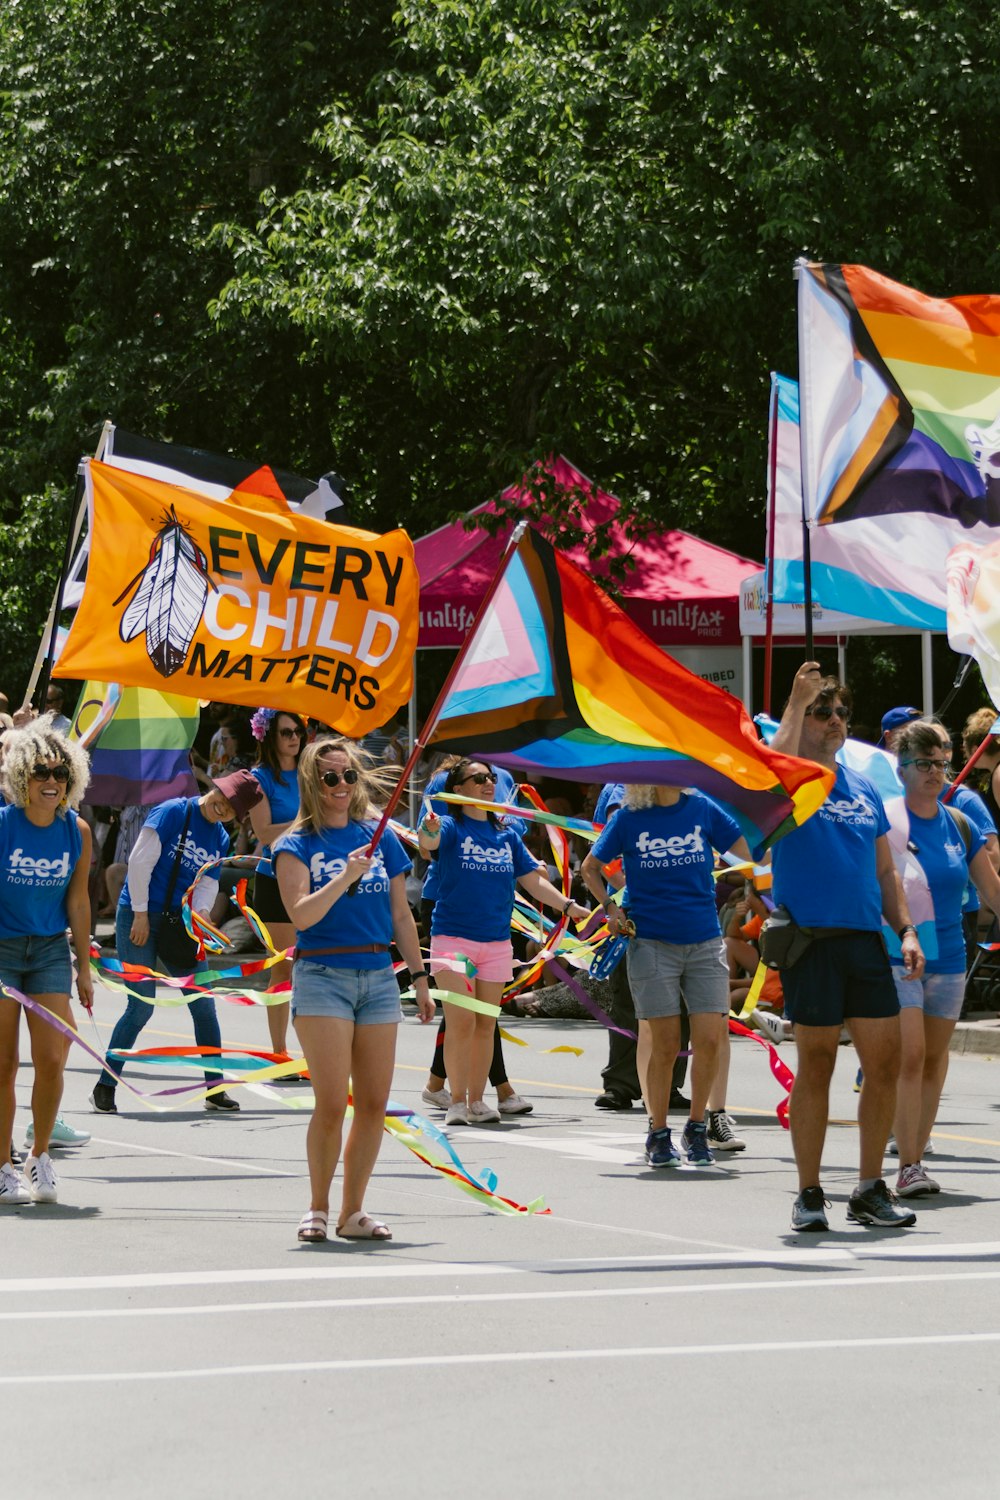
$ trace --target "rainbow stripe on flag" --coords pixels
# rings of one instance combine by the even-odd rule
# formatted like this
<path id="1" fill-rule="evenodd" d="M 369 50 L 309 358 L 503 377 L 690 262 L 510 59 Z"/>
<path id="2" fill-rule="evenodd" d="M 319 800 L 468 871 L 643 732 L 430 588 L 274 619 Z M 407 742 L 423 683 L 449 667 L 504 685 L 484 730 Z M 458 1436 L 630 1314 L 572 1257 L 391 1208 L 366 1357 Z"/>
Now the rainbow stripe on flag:
<path id="1" fill-rule="evenodd" d="M 832 773 L 811 762 L 775 753 L 760 741 L 743 706 L 734 697 L 702 681 L 661 651 L 583 571 L 557 552 L 540 534 L 529 528 L 509 556 L 502 579 L 466 645 L 451 688 L 426 743 L 498 762 L 523 781 L 544 775 L 574 781 L 656 783 L 696 788 L 723 804 L 735 816 L 752 848 L 758 852 L 805 820 L 822 804 L 833 781 Z"/>
<path id="2" fill-rule="evenodd" d="M 800 383 L 807 458 L 806 492 L 810 515 L 822 523 L 890 513 L 921 512 L 952 519 L 967 529 L 1000 524 L 1000 296 L 982 295 L 935 299 L 859 265 L 801 265 L 799 281 Z"/>
<path id="3" fill-rule="evenodd" d="M 173 797 L 194 795 L 198 788 L 187 756 L 199 726 L 198 700 L 151 690 L 88 681 L 82 690 L 71 732 L 91 754 L 91 779 L 85 799 L 90 805 L 153 805 Z"/>

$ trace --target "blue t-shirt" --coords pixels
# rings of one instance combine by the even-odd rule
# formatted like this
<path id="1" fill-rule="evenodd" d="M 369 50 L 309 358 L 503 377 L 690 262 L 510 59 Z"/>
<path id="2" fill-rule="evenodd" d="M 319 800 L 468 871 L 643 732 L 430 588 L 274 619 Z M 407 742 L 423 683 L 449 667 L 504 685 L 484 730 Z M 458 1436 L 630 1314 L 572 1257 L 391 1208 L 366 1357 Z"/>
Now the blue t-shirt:
<path id="1" fill-rule="evenodd" d="M 184 842 L 169 909 L 180 912 L 184 894 L 204 864 L 229 854 L 230 838 L 223 824 L 206 820 L 199 807 L 197 797 L 171 799 L 152 809 L 143 827 L 155 830 L 161 845 L 161 852 L 150 878 L 148 898 L 148 912 L 163 913 L 186 816 L 190 808 Z M 119 899 L 119 905 L 131 907 L 132 899 L 127 878 Z"/>
<path id="2" fill-rule="evenodd" d="M 933 818 L 925 819 L 908 810 L 911 839 L 918 862 L 926 877 L 934 906 L 934 923 L 938 946 L 937 958 L 926 960 L 925 973 L 964 973 L 966 966 L 965 942 L 961 923 L 963 902 L 968 876 L 968 864 L 984 845 L 984 839 L 978 828 L 970 822 L 970 846 L 967 854 L 962 833 L 954 819 L 943 807 L 938 807 Z M 893 957 L 893 964 L 901 965 L 901 959 Z"/>
<path id="3" fill-rule="evenodd" d="M 595 805 L 593 821 L 599 825 L 608 822 L 608 812 L 609 806 L 620 807 L 624 801 L 624 784 L 604 784 Z"/>
<path id="4" fill-rule="evenodd" d="M 0 938 L 28 936 L 57 937 L 68 925 L 66 894 L 81 853 L 82 839 L 76 814 L 69 810 L 64 817 L 57 814 L 50 827 L 39 827 L 31 822 L 22 808 L 12 804 L 0 808 Z"/>
<path id="5" fill-rule="evenodd" d="M 715 894 L 713 848 L 725 852 L 742 836 L 736 821 L 709 798 L 698 792 L 682 793 L 676 804 L 638 809 L 619 807 L 593 846 L 593 855 L 604 865 L 621 856 L 626 877 L 628 913 L 636 925 L 637 937 L 677 944 L 700 943 L 720 935 Z"/>
<path id="6" fill-rule="evenodd" d="M 445 789 L 448 771 L 438 771 L 431 779 L 425 788 L 424 797 L 432 811 L 440 817 L 452 815 L 455 811 L 455 805 L 435 799 L 435 794 Z M 498 778 L 495 788 L 495 800 L 500 803 L 512 804 L 517 794 L 517 784 L 511 774 L 502 767 L 497 767 Z M 439 880 L 437 860 L 432 859 L 429 863 L 421 891 L 421 901 L 435 902 L 438 896 Z M 523 837 L 528 825 L 526 821 L 508 816 L 502 819 L 504 825 Z"/>
<path id="7" fill-rule="evenodd" d="M 876 875 L 876 839 L 890 828 L 881 796 L 869 780 L 838 763 L 834 785 L 824 803 L 804 824 L 781 838 L 772 851 L 774 902 L 785 905 L 799 925 L 809 927 L 840 927 L 862 931 L 881 931 L 881 891 Z"/>
<path id="8" fill-rule="evenodd" d="M 298 816 L 300 804 L 297 767 L 281 772 L 282 782 L 278 780 L 277 774 L 267 765 L 257 765 L 251 773 L 259 783 L 269 803 L 272 824 L 290 823 Z M 266 845 L 256 850 L 260 857 L 256 873 L 275 878 L 275 871 L 271 858 L 272 848 Z"/>
<path id="9" fill-rule="evenodd" d="M 949 800 L 949 804 L 955 807 L 965 815 L 982 836 L 984 844 L 986 839 L 997 834 L 996 824 L 983 798 L 972 789 L 963 785 L 956 788 Z M 977 912 L 981 905 L 977 889 L 970 879 L 968 884 L 963 911 Z M 940 799 L 944 797 L 947 787 L 940 794 Z"/>
<path id="10" fill-rule="evenodd" d="M 341 954 L 318 955 L 316 960 L 334 968 L 377 969 L 392 966 L 388 946 L 394 938 L 390 899 L 390 880 L 410 868 L 410 858 L 390 828 L 385 830 L 376 848 L 370 870 L 362 877 L 352 898 L 343 893 L 319 922 L 296 932 L 296 945 L 303 949 L 380 944 L 387 950 L 379 953 L 347 951 Z M 325 828 L 318 832 L 298 831 L 281 835 L 274 846 L 275 862 L 280 864 L 281 855 L 291 855 L 300 860 L 309 870 L 310 893 L 314 893 L 344 872 L 349 854 L 371 842 L 376 824 L 349 821 L 344 828 Z"/>
<path id="11" fill-rule="evenodd" d="M 489 820 L 445 816 L 442 820 L 441 835 L 436 862 L 439 868 L 439 890 L 431 921 L 431 934 L 463 937 L 482 942 L 501 941 L 510 937 L 516 878 L 537 870 L 537 864 L 517 833 L 508 825 L 495 829 Z"/>

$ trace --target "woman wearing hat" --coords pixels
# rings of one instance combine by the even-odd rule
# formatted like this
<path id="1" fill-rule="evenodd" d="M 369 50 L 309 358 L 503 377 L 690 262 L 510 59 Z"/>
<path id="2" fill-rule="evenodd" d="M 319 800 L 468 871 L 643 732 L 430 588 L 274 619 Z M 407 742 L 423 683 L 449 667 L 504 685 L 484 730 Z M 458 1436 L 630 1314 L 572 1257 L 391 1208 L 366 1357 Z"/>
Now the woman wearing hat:
<path id="1" fill-rule="evenodd" d="M 128 861 L 128 872 L 116 913 L 117 955 L 121 961 L 178 976 L 194 968 L 194 957 L 179 957 L 166 949 L 172 926 L 169 919 L 180 915 L 184 894 L 204 865 L 229 853 L 230 839 L 224 825 L 235 819 L 241 821 L 261 798 L 260 786 L 247 770 L 239 770 L 221 778 L 201 797 L 173 798 L 153 809 L 142 829 Z M 112 1034 L 106 1064 L 90 1098 L 96 1112 L 116 1114 L 115 1088 L 124 1065 L 111 1057 L 112 1051 L 131 1048 L 153 1013 L 151 1001 L 155 995 L 155 980 L 131 981 L 129 1001 Z M 213 997 L 197 994 L 189 1003 L 197 1046 L 220 1049 L 222 1039 Z M 211 874 L 200 880 L 192 898 L 192 910 L 207 916 L 218 889 L 218 879 Z M 240 1105 L 222 1090 L 205 1098 L 205 1109 L 212 1111 L 237 1111 Z M 221 1073 L 205 1071 L 208 1086 L 222 1083 Z"/>

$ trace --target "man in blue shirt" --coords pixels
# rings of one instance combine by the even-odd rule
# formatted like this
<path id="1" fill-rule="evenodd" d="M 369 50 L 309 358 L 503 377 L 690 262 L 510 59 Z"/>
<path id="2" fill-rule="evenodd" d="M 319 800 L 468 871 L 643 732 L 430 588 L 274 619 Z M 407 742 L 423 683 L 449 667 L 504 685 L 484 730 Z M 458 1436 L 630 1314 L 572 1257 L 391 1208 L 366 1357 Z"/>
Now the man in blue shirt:
<path id="1" fill-rule="evenodd" d="M 798 670 L 772 749 L 812 760 L 836 773 L 836 781 L 824 805 L 807 822 L 783 838 L 774 848 L 774 900 L 788 909 L 797 925 L 820 933 L 796 964 L 782 973 L 786 1017 L 793 1022 L 799 1066 L 788 1113 L 801 1190 L 792 1211 L 792 1228 L 822 1232 L 829 1227 L 819 1173 L 829 1111 L 829 1092 L 842 1026 L 848 1025 L 865 1078 L 859 1102 L 860 1178 L 847 1204 L 849 1220 L 888 1227 L 912 1226 L 917 1216 L 899 1207 L 880 1174 L 893 1117 L 900 1058 L 899 1006 L 880 930 L 882 914 L 900 937 L 906 975 L 919 978 L 925 964 L 885 835 L 889 827 L 880 795 L 866 779 L 838 763 L 835 756 L 846 738 L 851 705 L 849 690 L 833 678 L 823 678 L 818 663 L 808 661 Z"/>

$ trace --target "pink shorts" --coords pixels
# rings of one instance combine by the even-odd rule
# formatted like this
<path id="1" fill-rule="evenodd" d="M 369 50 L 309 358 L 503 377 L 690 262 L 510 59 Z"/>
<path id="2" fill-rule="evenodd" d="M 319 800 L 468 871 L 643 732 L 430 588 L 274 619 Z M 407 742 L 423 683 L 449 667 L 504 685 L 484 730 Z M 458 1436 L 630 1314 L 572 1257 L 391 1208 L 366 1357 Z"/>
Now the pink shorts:
<path id="1" fill-rule="evenodd" d="M 476 970 L 470 977 L 485 981 L 507 983 L 513 976 L 513 950 L 511 939 L 486 942 L 471 939 L 440 935 L 431 937 L 429 969 L 433 972 L 449 969 L 459 974 L 467 974 L 467 968 L 463 960 L 469 960 Z"/>

